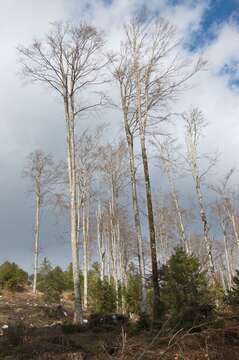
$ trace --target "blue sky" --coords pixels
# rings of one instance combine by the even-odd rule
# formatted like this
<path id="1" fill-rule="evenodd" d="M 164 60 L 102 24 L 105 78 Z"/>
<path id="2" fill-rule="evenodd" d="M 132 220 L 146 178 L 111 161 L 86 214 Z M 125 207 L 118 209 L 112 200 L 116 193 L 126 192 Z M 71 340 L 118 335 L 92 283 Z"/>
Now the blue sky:
<path id="1" fill-rule="evenodd" d="M 195 50 L 203 46 L 207 43 L 215 39 L 216 33 L 216 28 L 222 26 L 226 23 L 232 21 L 239 24 L 239 4 L 238 0 L 213 0 L 207 4 L 204 14 L 201 20 L 201 22 L 199 30 L 192 33 L 190 45 L 191 50 Z M 174 1 L 174 3 L 181 3 L 181 1 Z M 197 1 L 194 1 L 195 5 L 196 6 Z"/>

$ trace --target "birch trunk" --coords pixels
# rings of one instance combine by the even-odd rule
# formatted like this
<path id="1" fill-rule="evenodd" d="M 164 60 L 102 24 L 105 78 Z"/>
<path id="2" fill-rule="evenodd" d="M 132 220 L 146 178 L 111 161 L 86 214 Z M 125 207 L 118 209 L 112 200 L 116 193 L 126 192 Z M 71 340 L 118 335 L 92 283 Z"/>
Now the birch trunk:
<path id="1" fill-rule="evenodd" d="M 37 290 L 37 277 L 38 273 L 39 255 L 39 243 L 40 225 L 40 207 L 41 205 L 40 200 L 40 196 L 38 195 L 36 195 L 36 205 L 35 224 L 35 240 L 34 259 L 34 274 L 33 289 L 33 293 L 36 294 Z"/>

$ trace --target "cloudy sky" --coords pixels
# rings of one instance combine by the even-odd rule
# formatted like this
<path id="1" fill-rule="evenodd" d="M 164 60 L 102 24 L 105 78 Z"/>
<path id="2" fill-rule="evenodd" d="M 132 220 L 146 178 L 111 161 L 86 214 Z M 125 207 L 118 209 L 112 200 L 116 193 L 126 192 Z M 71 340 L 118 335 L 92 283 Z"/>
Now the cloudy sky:
<path id="1" fill-rule="evenodd" d="M 1 0 L 0 23 L 0 44 L 1 48 L 0 63 L 0 262 L 7 259 L 15 261 L 28 270 L 32 268 L 33 229 L 34 209 L 32 199 L 27 193 L 27 183 L 21 176 L 27 154 L 37 148 L 50 152 L 58 158 L 63 158 L 65 153 L 65 141 L 64 122 L 61 102 L 53 93 L 38 85 L 25 84 L 19 73 L 19 66 L 16 49 L 19 44 L 27 45 L 35 38 L 41 38 L 49 29 L 52 22 L 61 20 L 77 23 L 84 19 L 105 31 L 109 48 L 115 48 L 121 39 L 123 25 L 133 12 L 146 5 L 154 13 L 166 18 L 177 26 L 178 30 L 184 38 L 183 52 L 188 56 L 201 53 L 208 62 L 207 70 L 199 74 L 190 88 L 177 103 L 177 111 L 186 110 L 192 105 L 200 107 L 209 123 L 206 136 L 202 141 L 203 151 L 217 151 L 221 154 L 217 170 L 213 174 L 215 181 L 234 165 L 238 169 L 239 127 L 239 0 L 233 0 L 177 0 L 50 0 L 11 0 L 5 1 Z M 60 263 L 64 266 L 70 261 L 70 245 L 67 237 L 64 221 L 47 213 L 43 217 L 42 240 L 42 256 L 47 256 L 55 263 Z M 111 120 L 111 128 L 118 129 L 118 117 L 108 112 L 96 116 L 95 121 Z M 237 169 L 233 182 L 236 186 L 239 179 L 239 174 Z M 177 131 L 180 133 L 180 124 Z"/>

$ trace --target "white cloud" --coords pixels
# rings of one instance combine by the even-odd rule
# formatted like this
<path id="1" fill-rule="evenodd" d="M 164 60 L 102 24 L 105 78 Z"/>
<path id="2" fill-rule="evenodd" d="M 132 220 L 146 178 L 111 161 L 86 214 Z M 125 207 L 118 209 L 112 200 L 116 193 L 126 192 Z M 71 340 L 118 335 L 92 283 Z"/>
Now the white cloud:
<path id="1" fill-rule="evenodd" d="M 1 170 L 0 174 L 1 189 L 6 189 L 7 193 L 3 198 L 9 200 L 3 209 L 0 201 L 0 221 L 7 221 L 6 211 L 12 214 L 11 219 L 20 225 L 17 229 L 9 232 L 10 224 L 4 226 L 4 241 L 8 244 L 8 236 L 18 235 L 17 241 L 24 239 L 30 249 L 31 239 L 31 233 L 28 226 L 27 231 L 23 230 L 25 219 L 33 219 L 23 213 L 29 209 L 22 209 L 22 195 L 14 200 L 13 192 L 24 192 L 24 186 L 20 177 L 26 154 L 36 147 L 42 147 L 57 154 L 64 153 L 65 140 L 64 135 L 64 123 L 60 101 L 48 91 L 38 86 L 31 85 L 23 87 L 20 79 L 16 74 L 19 67 L 17 61 L 16 48 L 17 44 L 29 44 L 34 37 L 41 37 L 49 28 L 49 23 L 59 20 L 73 20 L 77 22 L 82 18 L 88 19 L 95 25 L 103 29 L 108 40 L 108 46 L 114 49 L 118 47 L 122 32 L 122 26 L 134 10 L 144 3 L 153 10 L 158 10 L 161 16 L 165 16 L 176 25 L 187 40 L 191 32 L 199 28 L 209 1 L 201 1 L 193 7 L 193 1 L 184 1 L 175 7 L 169 6 L 167 0 L 114 0 L 110 6 L 99 0 L 94 1 L 84 0 L 43 0 L 39 1 L 25 0 L 9 0 L 2 6 L 0 14 L 0 42 L 1 46 L 0 69 L 0 160 Z M 190 105 L 198 106 L 202 109 L 210 124 L 202 144 L 203 150 L 219 149 L 222 154 L 219 174 L 225 173 L 229 167 L 236 165 L 239 140 L 239 111 L 238 90 L 231 87 L 229 83 L 229 74 L 219 75 L 220 69 L 226 64 L 231 64 L 239 60 L 239 34 L 237 26 L 232 23 L 227 23 L 216 29 L 216 37 L 212 42 L 205 45 L 204 54 L 208 61 L 208 71 L 197 75 L 194 80 L 194 86 L 185 93 L 176 105 L 178 111 L 187 110 Z M 101 114 L 102 120 L 119 118 L 107 110 L 107 114 Z M 183 132 L 179 123 L 176 128 L 179 133 Z M 190 56 L 184 49 L 183 53 Z M 17 209 L 21 209 L 20 215 Z"/>
<path id="2" fill-rule="evenodd" d="M 239 61 L 239 29 L 238 25 L 232 22 L 223 24 L 225 25 L 219 26 L 214 30 L 215 39 L 212 43 L 208 44 L 205 50 L 205 55 L 209 62 L 209 65 L 212 71 L 216 72 L 220 70 L 225 64 L 232 65 L 235 60 Z"/>

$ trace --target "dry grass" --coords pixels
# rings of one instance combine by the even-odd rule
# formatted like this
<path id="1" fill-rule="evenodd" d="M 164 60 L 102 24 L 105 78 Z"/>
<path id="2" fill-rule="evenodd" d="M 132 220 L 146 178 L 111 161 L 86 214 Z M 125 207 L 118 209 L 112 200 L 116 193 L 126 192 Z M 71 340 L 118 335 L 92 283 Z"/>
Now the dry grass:
<path id="1" fill-rule="evenodd" d="M 23 293 L 15 294 L 5 292 L 0 299 L 0 326 L 8 323 L 9 327 L 0 338 L 0 359 L 17 360 L 26 360 L 30 359 L 43 360 L 47 359 L 86 360 L 176 360 L 236 360 L 239 356 L 239 318 L 235 316 L 227 319 L 223 319 L 216 324 L 211 324 L 201 331 L 195 328 L 190 331 L 168 329 L 168 323 L 159 331 L 145 331 L 135 335 L 129 332 L 127 326 L 123 328 L 119 325 L 115 327 L 93 327 L 86 329 L 76 328 L 67 333 L 60 324 L 67 319 L 58 319 L 58 314 L 53 306 L 45 306 L 41 296 L 37 297 L 27 291 Z M 69 322 L 71 319 L 71 299 L 66 296 L 64 300 L 69 313 Z"/>

